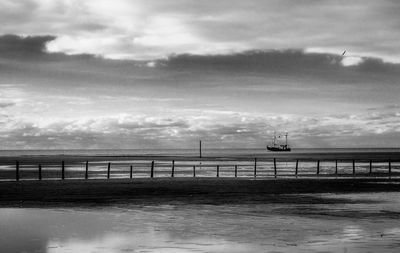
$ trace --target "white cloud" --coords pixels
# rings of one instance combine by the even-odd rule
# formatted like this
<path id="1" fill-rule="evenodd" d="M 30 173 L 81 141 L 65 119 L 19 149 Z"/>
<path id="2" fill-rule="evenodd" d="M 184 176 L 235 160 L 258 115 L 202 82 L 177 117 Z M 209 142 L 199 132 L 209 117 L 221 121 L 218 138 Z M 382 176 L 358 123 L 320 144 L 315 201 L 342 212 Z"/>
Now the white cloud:
<path id="1" fill-rule="evenodd" d="M 175 48 L 183 46 L 192 44 L 201 43 L 200 39 L 195 37 L 189 29 L 184 26 L 186 25 L 177 18 L 170 17 L 159 15 L 161 16 L 149 17 L 148 22 L 141 35 L 135 38 L 133 42 L 136 45 L 147 47 L 158 47 Z"/>
<path id="2" fill-rule="evenodd" d="M 5 0 L 0 3 L 1 33 L 32 34 L 45 34 L 58 35 L 58 39 L 50 43 L 48 49 L 72 54 L 83 53 L 91 53 L 112 58 L 126 58 L 147 59 L 162 58 L 174 53 L 216 54 L 234 52 L 251 49 L 273 49 L 300 48 L 340 54 L 345 49 L 363 57 L 376 57 L 393 62 L 400 62 L 400 52 L 396 42 L 400 39 L 400 32 L 396 25 L 399 21 L 398 12 L 400 5 L 397 1 L 386 0 L 326 1 L 310 4 L 306 1 L 249 0 L 244 2 L 240 0 L 200 1 L 189 0 L 185 1 L 176 0 L 166 1 L 159 0 L 143 1 L 117 0 L 113 1 L 101 0 L 75 1 L 77 0 L 44 1 L 22 0 L 17 3 L 10 0 Z M 343 65 L 356 63 L 346 59 Z"/>
<path id="3" fill-rule="evenodd" d="M 341 62 L 342 65 L 345 66 L 353 66 L 358 65 L 363 62 L 363 59 L 360 57 L 350 56 L 346 56 L 345 58 L 344 56 Z"/>
<path id="4" fill-rule="evenodd" d="M 347 139 L 347 142 L 335 142 L 332 146 L 345 144 L 364 145 L 353 141 L 362 136 L 373 136 L 385 134 L 398 135 L 400 122 L 397 112 L 374 114 L 374 121 L 370 120 L 371 114 L 367 112 L 363 114 L 353 115 L 342 114 L 323 117 L 301 116 L 288 114 L 284 115 L 240 113 L 217 111 L 200 111 L 191 110 L 191 116 L 180 115 L 177 111 L 172 116 L 165 116 L 134 115 L 126 113 L 113 116 L 94 117 L 83 119 L 71 119 L 53 118 L 48 120 L 19 118 L 13 115 L 4 115 L 0 117 L 7 117 L 6 121 L 0 120 L 0 140 L 9 148 L 41 148 L 45 147 L 58 148 L 78 148 L 82 147 L 101 148 L 109 147 L 128 148 L 140 148 L 187 147 L 201 139 L 214 147 L 263 147 L 269 140 L 274 131 L 288 131 L 293 145 L 299 147 L 321 145 L 327 145 L 333 140 Z M 395 142 L 400 140 L 391 137 Z M 388 143 L 377 143 L 382 146 Z M 320 144 L 321 140 L 325 140 L 324 144 Z"/>

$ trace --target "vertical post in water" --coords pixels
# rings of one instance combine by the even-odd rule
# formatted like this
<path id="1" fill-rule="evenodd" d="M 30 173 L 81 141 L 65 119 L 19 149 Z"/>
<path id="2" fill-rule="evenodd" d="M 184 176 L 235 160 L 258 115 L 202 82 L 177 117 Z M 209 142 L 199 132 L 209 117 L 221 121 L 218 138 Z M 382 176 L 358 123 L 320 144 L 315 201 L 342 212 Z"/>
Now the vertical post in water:
<path id="1" fill-rule="evenodd" d="M 372 174 L 372 160 L 370 160 L 369 163 L 370 163 L 369 168 L 369 174 Z"/>
<path id="2" fill-rule="evenodd" d="M 38 166 L 38 179 L 41 180 L 42 180 L 42 167 L 40 163 Z"/>
<path id="3" fill-rule="evenodd" d="M 235 165 L 235 179 L 237 176 L 237 165 Z"/>
<path id="4" fill-rule="evenodd" d="M 254 161 L 254 177 L 258 176 L 257 175 L 257 158 L 255 158 Z"/>
<path id="5" fill-rule="evenodd" d="M 217 177 L 219 177 L 219 165 L 217 165 Z"/>
<path id="6" fill-rule="evenodd" d="M 86 161 L 85 172 L 85 178 L 87 181 L 88 177 L 88 170 L 89 166 L 88 161 Z"/>
<path id="7" fill-rule="evenodd" d="M 317 163 L 317 175 L 321 174 L 320 173 L 320 160 L 318 160 Z"/>
<path id="8" fill-rule="evenodd" d="M 194 164 L 193 169 L 193 177 L 196 177 L 196 168 Z"/>
<path id="9" fill-rule="evenodd" d="M 20 168 L 19 161 L 16 161 L 16 181 L 19 181 L 20 178 L 19 173 Z"/>
<path id="10" fill-rule="evenodd" d="M 134 166 L 130 165 L 130 179 L 132 179 L 133 175 L 133 167 Z"/>
<path id="11" fill-rule="evenodd" d="M 199 144 L 199 157 L 202 158 L 202 142 L 200 139 Z"/>
<path id="12" fill-rule="evenodd" d="M 63 181 L 65 178 L 65 163 L 66 162 L 62 161 L 62 165 L 61 178 Z"/>
<path id="13" fill-rule="evenodd" d="M 335 160 L 335 174 L 337 177 L 338 173 L 338 162 L 339 161 Z"/>
<path id="14" fill-rule="evenodd" d="M 391 178 L 391 160 L 390 158 L 388 162 L 389 170 L 389 178 Z"/>
<path id="15" fill-rule="evenodd" d="M 273 161 L 274 163 L 274 176 L 276 179 L 277 175 L 277 170 L 276 163 L 276 159 L 275 157 Z"/>
<path id="16" fill-rule="evenodd" d="M 110 179 L 111 165 L 110 161 L 108 164 L 107 171 L 107 179 Z"/>
<path id="17" fill-rule="evenodd" d="M 154 176 L 154 159 L 151 164 L 151 173 L 150 177 L 153 178 Z"/>
<path id="18" fill-rule="evenodd" d="M 355 161 L 353 158 L 352 163 L 353 175 L 357 174 L 356 173 L 355 168 Z"/>
<path id="19" fill-rule="evenodd" d="M 172 177 L 174 177 L 175 163 L 174 159 L 172 162 L 171 176 Z"/>
<path id="20" fill-rule="evenodd" d="M 295 175 L 297 178 L 298 174 L 298 162 L 299 162 L 297 158 L 296 162 L 295 171 Z"/>

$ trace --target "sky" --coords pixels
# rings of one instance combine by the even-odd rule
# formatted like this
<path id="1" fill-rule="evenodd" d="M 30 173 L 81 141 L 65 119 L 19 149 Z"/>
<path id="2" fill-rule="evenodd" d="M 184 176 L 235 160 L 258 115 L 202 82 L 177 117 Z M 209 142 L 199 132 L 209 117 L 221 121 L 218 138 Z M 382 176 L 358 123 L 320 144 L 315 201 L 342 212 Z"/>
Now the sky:
<path id="1" fill-rule="evenodd" d="M 203 141 L 204 148 L 263 148 L 270 142 L 274 132 L 281 133 L 288 132 L 290 144 L 295 148 L 380 147 L 400 147 L 400 46 L 400 2 L 395 0 L 246 0 L 145 0 L 0 0 L 0 149 L 171 148 L 197 148 L 199 139 Z"/>

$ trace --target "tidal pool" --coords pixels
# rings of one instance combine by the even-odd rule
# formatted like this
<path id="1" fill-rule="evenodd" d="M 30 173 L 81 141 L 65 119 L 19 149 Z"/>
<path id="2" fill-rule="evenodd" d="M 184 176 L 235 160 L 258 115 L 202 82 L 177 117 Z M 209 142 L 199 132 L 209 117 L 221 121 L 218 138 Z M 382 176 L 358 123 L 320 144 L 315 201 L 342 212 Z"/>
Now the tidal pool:
<path id="1" fill-rule="evenodd" d="M 70 207 L 0 208 L 0 252 L 14 253 L 32 252 L 61 253 L 72 252 L 76 253 L 157 252 L 346 252 L 398 252 L 400 245 L 400 202 L 399 193 L 370 193 L 366 194 L 323 194 L 301 195 L 274 195 L 271 202 L 263 203 L 258 202 L 242 204 L 235 203 L 218 205 L 177 203 L 171 204 L 154 204 L 118 203 L 99 207 L 77 206 Z"/>

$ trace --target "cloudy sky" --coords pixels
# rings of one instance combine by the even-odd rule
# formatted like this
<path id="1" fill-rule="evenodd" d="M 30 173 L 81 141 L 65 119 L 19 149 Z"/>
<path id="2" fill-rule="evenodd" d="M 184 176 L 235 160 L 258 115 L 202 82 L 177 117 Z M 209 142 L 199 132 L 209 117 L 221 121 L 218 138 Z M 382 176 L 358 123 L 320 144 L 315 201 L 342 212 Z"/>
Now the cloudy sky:
<path id="1" fill-rule="evenodd" d="M 209 147 L 233 147 L 264 148 L 274 131 L 289 131 L 291 144 L 296 147 L 400 147 L 400 46 L 400 2 L 396 0 L 246 0 L 145 0 L 0 0 L 0 149 L 121 148 L 196 148 L 199 138 Z"/>

